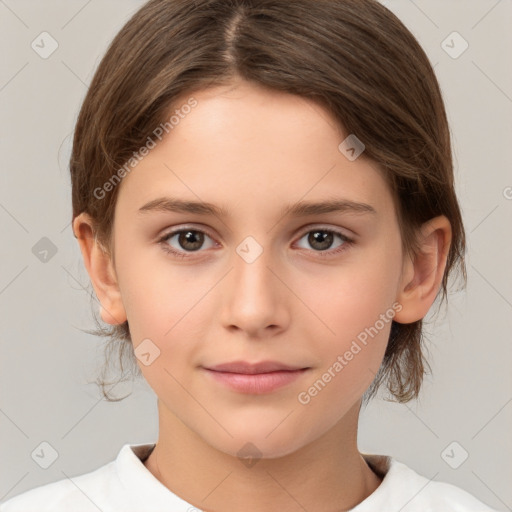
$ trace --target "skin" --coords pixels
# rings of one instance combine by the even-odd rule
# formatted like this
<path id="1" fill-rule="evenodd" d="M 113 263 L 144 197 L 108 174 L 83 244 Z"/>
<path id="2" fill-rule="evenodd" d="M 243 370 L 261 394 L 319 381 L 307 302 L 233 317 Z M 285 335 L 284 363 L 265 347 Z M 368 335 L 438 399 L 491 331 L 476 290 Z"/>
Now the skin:
<path id="1" fill-rule="evenodd" d="M 148 337 L 161 353 L 149 366 L 138 362 L 144 376 L 158 397 L 159 439 L 145 467 L 172 491 L 199 509 L 211 511 L 332 511 L 352 508 L 374 492 L 382 480 L 368 467 L 357 447 L 357 428 L 361 399 L 382 362 L 391 326 L 390 320 L 309 403 L 302 405 L 297 399 L 350 348 L 352 341 L 397 302 L 394 320 L 406 324 L 424 318 L 436 297 L 443 276 L 451 235 L 450 223 L 444 216 L 434 218 L 421 228 L 422 251 L 412 259 L 401 252 L 401 238 L 391 194 L 376 164 L 363 155 L 351 162 L 337 148 L 347 135 L 324 108 L 302 97 L 264 89 L 241 81 L 229 87 L 216 87 L 193 94 L 199 103 L 122 181 L 115 210 L 112 257 L 94 239 L 90 218 L 84 213 L 76 218 L 73 226 L 106 323 L 115 324 L 128 320 L 134 348 Z M 201 367 L 237 360 L 256 362 L 270 360 L 311 368 L 293 382 L 263 396 L 234 391 L 212 380 Z M 320 201 L 334 197 L 368 203 L 377 214 L 331 213 L 300 217 L 281 217 L 283 206 L 300 201 Z M 211 203 L 226 208 L 229 217 L 170 212 L 138 212 L 142 205 L 164 196 Z M 339 254 L 332 254 L 344 242 L 336 235 L 325 249 L 307 237 L 315 228 L 334 229 L 355 241 Z M 204 244 L 195 252 L 178 235 L 164 243 L 158 240 L 173 228 L 205 230 Z M 246 262 L 235 250 L 250 235 L 264 251 L 251 263 Z M 250 441 L 262 456 L 249 468 L 236 453 Z M 164 252 L 166 244 L 190 257 L 181 259 Z"/>

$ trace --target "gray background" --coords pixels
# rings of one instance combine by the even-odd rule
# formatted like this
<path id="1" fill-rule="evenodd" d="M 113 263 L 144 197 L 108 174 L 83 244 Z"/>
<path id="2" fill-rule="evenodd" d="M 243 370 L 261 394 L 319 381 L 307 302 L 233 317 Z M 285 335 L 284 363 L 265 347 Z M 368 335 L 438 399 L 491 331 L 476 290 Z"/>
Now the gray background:
<path id="1" fill-rule="evenodd" d="M 0 320 L 1 351 L 0 374 L 0 501 L 36 486 L 87 472 L 114 459 L 123 444 L 153 442 L 157 439 L 156 397 L 144 381 L 117 389 L 134 394 L 120 403 L 102 401 L 93 380 L 101 362 L 103 342 L 79 330 L 92 327 L 90 287 L 70 225 L 71 215 L 70 184 L 67 168 L 72 130 L 87 86 L 110 40 L 143 1 L 137 0 L 0 0 L 0 38 L 2 45 L 2 65 L 0 69 L 1 153 L 0 218 Z M 453 136 L 457 185 L 469 241 L 467 291 L 451 294 L 449 309 L 426 327 L 433 376 L 426 378 L 420 400 L 402 406 L 376 399 L 361 415 L 359 445 L 362 452 L 391 454 L 426 477 L 459 485 L 498 510 L 512 510 L 512 374 L 511 370 L 512 288 L 512 181 L 510 147 L 512 131 L 512 73 L 509 63 L 512 46 L 512 0 L 391 0 L 386 2 L 418 39 L 431 59 L 442 87 Z M 42 59 L 30 45 L 44 30 L 50 33 L 60 46 L 48 59 Z M 58 458 L 47 470 L 40 467 L 30 455 L 44 441 L 58 451 Z M 469 48 L 456 59 L 446 53 L 441 43 L 455 30 L 469 43 Z M 36 245 L 44 236 L 51 240 L 58 251 L 40 262 Z M 454 52 L 461 48 L 461 40 L 448 41 Z M 468 459 L 456 469 L 449 466 L 460 462 L 467 451 Z"/>

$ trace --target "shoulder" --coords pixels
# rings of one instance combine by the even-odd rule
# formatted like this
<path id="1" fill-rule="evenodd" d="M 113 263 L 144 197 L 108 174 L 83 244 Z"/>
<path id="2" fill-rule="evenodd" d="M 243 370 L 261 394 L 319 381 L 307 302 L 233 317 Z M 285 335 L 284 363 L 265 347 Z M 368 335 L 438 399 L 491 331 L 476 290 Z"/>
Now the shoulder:
<path id="1" fill-rule="evenodd" d="M 105 498 L 110 495 L 119 493 L 118 488 L 120 484 L 116 477 L 114 462 L 111 462 L 91 472 L 77 476 L 64 479 L 34 488 L 10 499 L 0 505 L 0 512 L 67 512 L 71 510 L 75 512 L 98 512 L 98 510 L 107 510 Z"/>
<path id="2" fill-rule="evenodd" d="M 401 512 L 436 512 L 442 510 L 450 510 L 450 512 L 497 512 L 463 489 L 451 484 L 434 480 L 424 477 L 405 464 L 391 457 L 365 455 L 365 459 L 374 467 L 381 468 L 381 472 L 385 474 L 380 486 L 361 505 L 367 504 L 372 508 L 361 507 L 361 512 L 380 509 L 383 504 L 387 508 L 401 510 Z"/>
<path id="3" fill-rule="evenodd" d="M 449 510 L 452 512 L 494 512 L 490 507 L 465 490 L 452 484 L 433 480 L 420 475 L 412 469 L 404 464 L 395 461 L 396 465 L 401 466 L 401 472 L 404 476 L 407 475 L 407 479 L 415 493 L 410 496 L 411 502 L 410 510 L 422 510 L 426 511 Z"/>

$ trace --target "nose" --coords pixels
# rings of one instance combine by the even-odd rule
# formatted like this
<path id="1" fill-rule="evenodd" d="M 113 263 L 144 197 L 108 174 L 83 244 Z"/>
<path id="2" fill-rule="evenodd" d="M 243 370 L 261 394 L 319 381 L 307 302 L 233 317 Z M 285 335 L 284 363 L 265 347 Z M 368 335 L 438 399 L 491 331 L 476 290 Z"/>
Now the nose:
<path id="1" fill-rule="evenodd" d="M 270 251 L 264 251 L 253 261 L 249 258 L 245 258 L 243 252 L 235 254 L 232 260 L 233 266 L 230 275 L 226 276 L 222 291 L 222 303 L 221 320 L 225 328 L 233 331 L 238 330 L 253 338 L 263 338 L 275 335 L 287 328 L 290 320 L 290 313 L 289 306 L 291 293 L 285 283 L 285 277 L 276 259 L 271 257 Z"/>

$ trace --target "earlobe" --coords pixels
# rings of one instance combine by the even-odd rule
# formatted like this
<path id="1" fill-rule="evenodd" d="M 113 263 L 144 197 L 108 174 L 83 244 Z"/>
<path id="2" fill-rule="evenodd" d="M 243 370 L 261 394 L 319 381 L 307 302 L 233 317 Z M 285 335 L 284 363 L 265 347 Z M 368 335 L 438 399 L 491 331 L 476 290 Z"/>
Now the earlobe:
<path id="1" fill-rule="evenodd" d="M 420 248 L 418 252 L 413 258 L 407 257 L 404 262 L 402 276 L 396 300 L 402 305 L 402 309 L 396 313 L 394 320 L 399 323 L 407 324 L 420 320 L 426 316 L 437 295 L 441 285 L 446 265 L 452 234 L 450 222 L 445 216 L 439 216 L 427 222 L 421 227 L 420 242 Z"/>
<path id="2" fill-rule="evenodd" d="M 91 280 L 96 295 L 101 305 L 100 310 L 101 317 L 104 322 L 113 325 L 118 325 L 124 323 L 127 319 L 125 310 L 123 305 L 115 271 L 110 254 L 100 243 L 97 239 L 94 233 L 93 222 L 90 216 L 85 213 L 81 213 L 73 220 L 73 230 L 75 235 L 78 240 L 84 263 Z"/>

